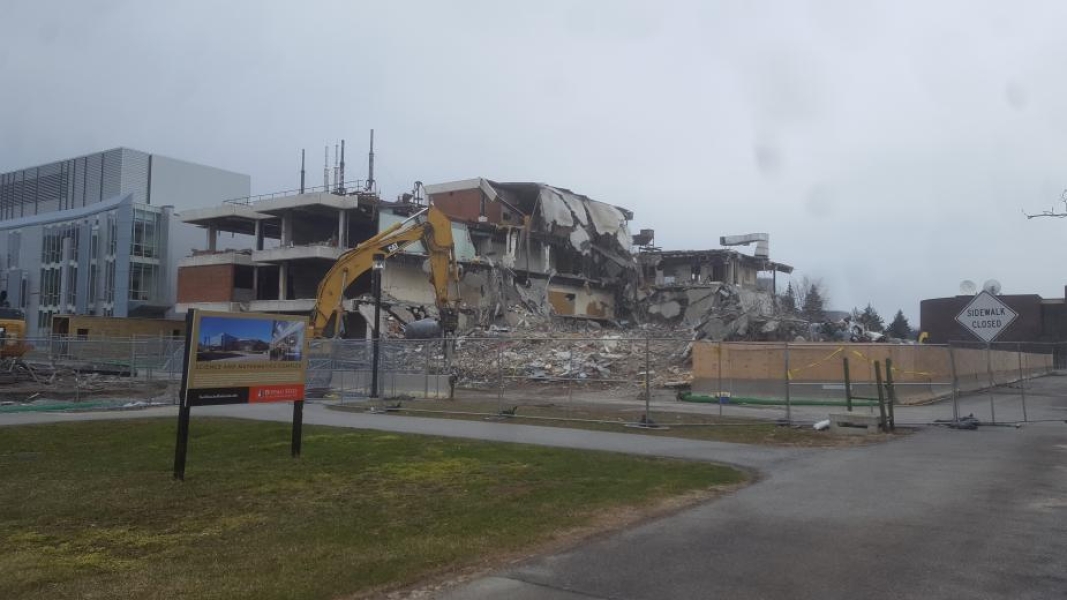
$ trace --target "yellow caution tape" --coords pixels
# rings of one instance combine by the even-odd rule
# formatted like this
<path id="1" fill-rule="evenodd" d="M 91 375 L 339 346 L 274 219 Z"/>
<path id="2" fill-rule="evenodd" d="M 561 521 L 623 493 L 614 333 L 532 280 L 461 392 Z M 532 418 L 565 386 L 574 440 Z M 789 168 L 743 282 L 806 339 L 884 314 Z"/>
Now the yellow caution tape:
<path id="1" fill-rule="evenodd" d="M 933 373 L 922 371 L 907 371 L 893 366 L 892 371 L 903 374 L 919 375 L 926 377 L 933 377 Z M 852 350 L 853 354 L 864 360 L 870 364 L 873 365 L 876 361 L 866 356 L 857 350 Z"/>
<path id="2" fill-rule="evenodd" d="M 844 347 L 839 347 L 826 356 L 810 364 L 792 369 L 787 370 L 787 379 L 791 381 L 793 378 L 794 373 L 798 373 L 802 371 L 816 366 L 830 359 L 844 351 Z"/>

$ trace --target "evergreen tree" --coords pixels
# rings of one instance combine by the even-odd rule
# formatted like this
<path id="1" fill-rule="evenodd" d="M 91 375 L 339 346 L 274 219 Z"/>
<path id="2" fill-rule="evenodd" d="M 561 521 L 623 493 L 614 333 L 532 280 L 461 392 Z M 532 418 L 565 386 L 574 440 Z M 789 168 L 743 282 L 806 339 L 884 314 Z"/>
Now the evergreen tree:
<path id="1" fill-rule="evenodd" d="M 880 332 L 884 330 L 884 321 L 870 303 L 869 303 L 859 316 L 858 320 L 867 330 L 872 331 Z"/>
<path id="2" fill-rule="evenodd" d="M 912 332 L 910 325 L 902 310 L 898 310 L 892 321 L 886 330 L 887 335 L 894 338 L 907 339 L 911 336 Z"/>
<path id="3" fill-rule="evenodd" d="M 782 311 L 787 314 L 795 314 L 797 311 L 797 301 L 796 294 L 791 282 L 788 283 L 787 290 L 780 297 L 780 307 Z"/>
<path id="4" fill-rule="evenodd" d="M 824 310 L 824 300 L 817 284 L 813 284 L 805 291 L 801 315 L 809 322 L 823 322 L 827 319 Z"/>

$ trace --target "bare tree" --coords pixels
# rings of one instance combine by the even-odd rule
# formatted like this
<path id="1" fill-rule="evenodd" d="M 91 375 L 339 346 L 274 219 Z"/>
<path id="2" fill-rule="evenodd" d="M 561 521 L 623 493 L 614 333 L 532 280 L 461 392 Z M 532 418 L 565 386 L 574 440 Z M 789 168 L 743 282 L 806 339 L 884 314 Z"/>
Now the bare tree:
<path id="1" fill-rule="evenodd" d="M 1023 214 L 1029 219 L 1044 217 L 1063 218 L 1067 218 L 1067 210 L 1060 212 L 1056 212 L 1055 208 L 1046 210 L 1039 213 L 1031 214 L 1023 211 Z M 1060 201 L 1067 207 L 1067 190 L 1061 193 Z"/>
<path id="2" fill-rule="evenodd" d="M 804 276 L 798 285 L 793 286 L 795 297 L 796 307 L 805 318 L 817 317 L 817 321 L 825 318 L 824 309 L 829 300 L 825 284 L 822 279 Z"/>

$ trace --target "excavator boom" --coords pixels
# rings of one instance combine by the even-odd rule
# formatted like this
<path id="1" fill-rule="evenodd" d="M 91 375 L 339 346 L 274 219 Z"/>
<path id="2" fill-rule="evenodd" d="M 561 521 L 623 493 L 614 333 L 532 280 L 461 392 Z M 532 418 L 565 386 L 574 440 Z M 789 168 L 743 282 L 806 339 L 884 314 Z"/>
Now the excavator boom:
<path id="1" fill-rule="evenodd" d="M 379 255 L 387 258 L 416 242 L 423 242 L 429 258 L 431 282 L 435 290 L 435 298 L 442 330 L 453 333 L 458 326 L 458 314 L 451 285 L 458 280 L 458 269 L 456 261 L 450 219 L 436 207 L 431 206 L 403 222 L 392 226 L 341 255 L 320 283 L 315 305 L 311 317 L 311 337 L 333 337 L 339 333 L 344 310 L 344 292 L 362 274 L 373 267 L 374 256 Z"/>

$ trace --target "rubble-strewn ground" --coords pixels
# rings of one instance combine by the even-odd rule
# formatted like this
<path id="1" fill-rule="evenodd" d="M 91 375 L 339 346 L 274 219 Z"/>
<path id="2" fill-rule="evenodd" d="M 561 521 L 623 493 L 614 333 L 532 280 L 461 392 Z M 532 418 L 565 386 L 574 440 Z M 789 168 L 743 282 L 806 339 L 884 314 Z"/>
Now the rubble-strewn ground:
<path id="1" fill-rule="evenodd" d="M 131 378 L 127 376 L 57 367 L 53 365 L 32 364 L 17 370 L 17 374 L 10 374 L 0 382 L 0 411 L 41 408 L 55 408 L 57 404 L 70 408 L 97 408 L 118 407 L 131 404 L 171 404 L 178 398 L 178 382 L 159 379 Z"/>
<path id="2" fill-rule="evenodd" d="M 492 420 L 501 422 L 584 429 L 753 444 L 802 447 L 826 447 L 849 446 L 885 441 L 895 436 L 884 434 L 874 434 L 866 436 L 838 436 L 825 431 L 816 431 L 809 425 L 790 426 L 772 421 L 718 416 L 706 410 L 702 413 L 670 411 L 659 406 L 650 413 L 654 424 L 660 428 L 637 427 L 645 413 L 642 406 L 597 403 L 568 404 L 549 402 L 524 403 L 506 399 L 501 403 L 491 399 L 463 398 L 459 400 L 405 400 L 397 402 L 335 406 L 331 408 L 361 412 L 386 406 L 388 411 L 403 415 L 472 420 Z"/>

